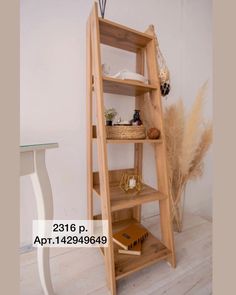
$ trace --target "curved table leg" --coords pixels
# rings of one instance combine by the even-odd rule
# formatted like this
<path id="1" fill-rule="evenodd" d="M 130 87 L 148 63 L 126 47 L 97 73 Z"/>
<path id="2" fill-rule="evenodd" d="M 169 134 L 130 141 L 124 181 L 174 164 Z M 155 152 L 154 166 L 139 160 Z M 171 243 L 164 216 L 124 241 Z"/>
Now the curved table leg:
<path id="1" fill-rule="evenodd" d="M 45 162 L 45 150 L 36 151 L 34 153 L 34 172 L 31 176 L 31 178 L 35 194 L 36 200 L 37 205 L 38 219 L 53 220 L 53 201 L 51 187 L 46 167 Z M 42 287 L 45 295 L 53 295 L 54 292 L 51 279 L 50 266 L 49 260 L 50 248 L 44 248 L 38 247 L 37 249 L 39 274 Z"/>

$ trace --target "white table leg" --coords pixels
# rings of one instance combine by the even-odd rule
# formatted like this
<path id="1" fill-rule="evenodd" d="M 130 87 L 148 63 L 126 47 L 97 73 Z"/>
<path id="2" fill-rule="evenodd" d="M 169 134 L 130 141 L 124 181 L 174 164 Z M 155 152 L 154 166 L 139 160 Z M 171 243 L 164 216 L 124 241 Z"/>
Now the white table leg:
<path id="1" fill-rule="evenodd" d="M 34 172 L 35 173 L 31 174 L 31 178 L 35 194 L 37 205 L 38 219 L 51 220 L 53 219 L 53 203 L 52 192 L 50 182 L 47 171 L 45 163 L 45 150 L 34 150 Z M 54 293 L 51 278 L 50 268 L 49 257 L 50 248 L 44 248 L 39 247 L 38 249 L 37 247 L 39 276 L 40 276 L 41 284 L 45 295 L 53 295 Z"/>

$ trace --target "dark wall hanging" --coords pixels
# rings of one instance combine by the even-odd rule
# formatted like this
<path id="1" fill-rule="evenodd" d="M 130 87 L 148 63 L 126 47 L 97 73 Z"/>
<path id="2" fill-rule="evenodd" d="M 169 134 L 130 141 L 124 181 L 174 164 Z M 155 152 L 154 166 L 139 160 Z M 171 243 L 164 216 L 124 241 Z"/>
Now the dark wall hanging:
<path id="1" fill-rule="evenodd" d="M 105 13 L 106 4 L 106 0 L 99 0 L 99 5 L 102 18 L 104 19 Z"/>
<path id="2" fill-rule="evenodd" d="M 170 90 L 170 76 L 169 69 L 168 69 L 166 61 L 161 51 L 157 38 L 156 34 L 155 34 L 156 52 L 157 57 L 157 61 L 159 69 L 160 88 L 161 94 L 162 96 L 166 96 L 169 94 Z M 152 24 L 153 30 L 155 32 L 154 26 Z"/>

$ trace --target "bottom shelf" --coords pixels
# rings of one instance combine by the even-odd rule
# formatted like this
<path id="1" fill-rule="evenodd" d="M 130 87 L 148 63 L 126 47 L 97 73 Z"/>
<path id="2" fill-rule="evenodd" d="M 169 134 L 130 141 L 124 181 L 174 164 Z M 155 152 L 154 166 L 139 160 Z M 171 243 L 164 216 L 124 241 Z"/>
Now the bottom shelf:
<path id="1" fill-rule="evenodd" d="M 148 238 L 143 242 L 142 249 L 142 254 L 139 256 L 123 254 L 118 253 L 118 246 L 113 242 L 114 248 L 115 271 L 116 281 L 139 270 L 157 262 L 158 261 L 165 259 L 171 254 L 171 251 L 166 248 L 158 239 L 149 232 Z M 119 231 L 123 228 L 132 223 L 136 223 L 135 219 L 126 220 L 113 223 L 113 232 Z"/>

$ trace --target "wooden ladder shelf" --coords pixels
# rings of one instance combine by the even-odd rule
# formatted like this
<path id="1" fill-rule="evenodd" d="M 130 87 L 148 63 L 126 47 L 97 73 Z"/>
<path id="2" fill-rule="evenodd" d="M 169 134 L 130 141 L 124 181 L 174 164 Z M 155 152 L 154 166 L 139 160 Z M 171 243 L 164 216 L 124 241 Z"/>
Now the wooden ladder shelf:
<path id="1" fill-rule="evenodd" d="M 87 137 L 88 197 L 88 219 L 107 219 L 109 227 L 109 247 L 103 249 L 108 286 L 112 295 L 116 294 L 116 281 L 130 274 L 156 262 L 165 259 L 175 268 L 175 254 L 172 227 L 171 222 L 169 188 L 167 171 L 165 142 L 163 124 L 162 106 L 159 83 L 159 71 L 156 60 L 155 42 L 153 27 L 149 27 L 146 32 L 142 33 L 119 24 L 99 18 L 97 4 L 95 2 L 87 23 Z M 146 127 L 157 127 L 161 132 L 161 139 L 157 140 L 144 139 L 140 140 L 111 140 L 106 138 L 104 111 L 104 93 L 111 93 L 135 97 L 135 107 L 141 110 L 142 119 Z M 150 233 L 147 239 L 143 244 L 141 256 L 118 254 L 117 246 L 112 242 L 112 233 L 134 222 L 141 223 L 141 204 L 154 201 L 159 201 L 160 215 L 161 239 L 159 240 Z M 149 84 L 132 81 L 126 81 L 102 76 L 100 43 L 136 53 L 136 72 L 144 75 L 145 61 L 146 60 Z M 153 143 L 158 185 L 158 190 L 145 184 L 141 193 L 131 197 L 121 191 L 119 184 L 123 172 L 132 172 L 142 174 L 143 143 Z M 134 167 L 130 169 L 108 171 L 107 144 L 134 143 Z M 99 172 L 93 172 L 92 144 L 95 139 L 97 144 Z M 101 199 L 101 216 L 94 216 L 93 209 L 93 197 L 94 193 Z M 95 129 L 92 124 L 93 92 L 95 99 L 97 124 Z"/>

